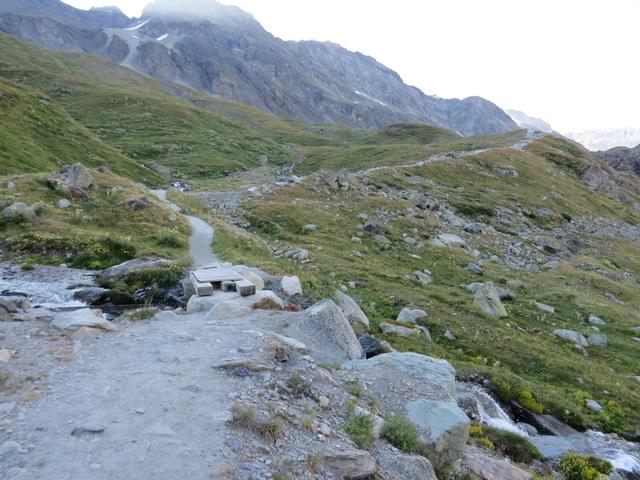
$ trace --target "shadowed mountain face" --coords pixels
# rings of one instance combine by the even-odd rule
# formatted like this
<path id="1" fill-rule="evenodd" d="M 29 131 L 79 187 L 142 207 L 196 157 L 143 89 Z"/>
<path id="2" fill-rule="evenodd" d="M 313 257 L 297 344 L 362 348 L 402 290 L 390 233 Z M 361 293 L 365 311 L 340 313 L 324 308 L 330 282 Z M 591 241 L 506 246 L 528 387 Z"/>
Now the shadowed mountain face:
<path id="1" fill-rule="evenodd" d="M 94 9 L 88 12 L 77 10 L 56 0 L 9 0 L 0 5 L 0 30 L 45 48 L 92 52 L 161 80 L 175 82 L 224 98 L 249 104 L 280 116 L 315 123 L 344 123 L 358 127 L 379 127 L 399 121 L 419 122 L 441 126 L 464 135 L 500 133 L 518 128 L 515 122 L 494 104 L 479 97 L 472 97 L 462 100 L 437 98 L 405 84 L 397 73 L 365 55 L 347 50 L 335 44 L 311 41 L 287 42 L 272 36 L 249 14 L 235 7 L 225 6 L 210 0 L 186 0 L 178 3 L 167 0 L 158 0 L 146 8 L 141 19 L 130 21 L 116 9 Z"/>
<path id="2" fill-rule="evenodd" d="M 640 175 L 640 145 L 633 148 L 621 147 L 617 147 L 604 151 L 598 152 L 597 155 L 600 159 L 607 161 L 614 169 L 627 172 L 632 172 Z"/>

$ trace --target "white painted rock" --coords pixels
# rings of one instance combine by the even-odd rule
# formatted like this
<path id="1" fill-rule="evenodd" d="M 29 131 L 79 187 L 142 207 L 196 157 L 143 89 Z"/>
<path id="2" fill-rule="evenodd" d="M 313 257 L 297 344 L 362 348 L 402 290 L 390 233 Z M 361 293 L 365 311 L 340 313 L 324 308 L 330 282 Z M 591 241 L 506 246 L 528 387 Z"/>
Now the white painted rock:
<path id="1" fill-rule="evenodd" d="M 104 330 L 112 331 L 116 330 L 115 326 L 104 318 L 101 310 L 97 309 L 89 309 L 87 308 L 74 311 L 64 312 L 59 312 L 55 315 L 51 325 L 62 330 L 69 331 L 74 331 L 84 326 L 87 327 L 91 327 L 100 328 Z"/>
<path id="2" fill-rule="evenodd" d="M 281 285 L 283 290 L 287 295 L 292 296 L 298 294 L 302 294 L 302 287 L 299 278 L 296 276 L 284 276 L 281 281 Z"/>

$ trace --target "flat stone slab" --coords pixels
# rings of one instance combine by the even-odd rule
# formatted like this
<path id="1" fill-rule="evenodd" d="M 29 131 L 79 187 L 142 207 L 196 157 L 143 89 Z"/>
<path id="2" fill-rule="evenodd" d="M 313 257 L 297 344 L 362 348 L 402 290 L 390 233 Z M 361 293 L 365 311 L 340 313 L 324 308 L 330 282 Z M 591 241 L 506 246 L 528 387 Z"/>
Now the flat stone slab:
<path id="1" fill-rule="evenodd" d="M 231 269 L 227 268 L 210 268 L 206 269 L 199 269 L 192 272 L 193 277 L 200 283 L 210 283 L 228 281 L 238 281 L 243 280 L 243 276 Z"/>

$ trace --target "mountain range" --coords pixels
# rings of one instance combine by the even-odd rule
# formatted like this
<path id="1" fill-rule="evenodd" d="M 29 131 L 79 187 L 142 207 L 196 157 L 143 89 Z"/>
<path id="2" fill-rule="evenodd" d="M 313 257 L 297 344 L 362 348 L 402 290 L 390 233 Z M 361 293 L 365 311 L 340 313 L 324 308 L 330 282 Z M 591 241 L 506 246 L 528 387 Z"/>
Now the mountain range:
<path id="1" fill-rule="evenodd" d="M 311 41 L 283 41 L 267 31 L 249 14 L 236 7 L 222 5 L 212 0 L 187 0 L 177 4 L 169 0 L 158 0 L 146 7 L 140 19 L 129 19 L 115 7 L 78 10 L 58 0 L 6 0 L 0 3 L 0 30 L 43 48 L 86 52 L 95 54 L 164 82 L 177 83 L 225 99 L 246 103 L 282 117 L 314 123 L 334 124 L 338 123 L 361 128 L 376 128 L 400 121 L 420 122 L 446 128 L 464 136 L 501 133 L 518 128 L 517 123 L 496 105 L 482 98 L 446 99 L 427 95 L 417 88 L 405 84 L 397 73 L 364 54 L 350 51 L 334 43 Z"/>
<path id="2" fill-rule="evenodd" d="M 600 129 L 577 132 L 567 133 L 566 136 L 580 143 L 590 150 L 595 151 L 603 151 L 620 146 L 630 148 L 634 147 L 640 143 L 640 128 L 619 128 L 615 129 Z"/>

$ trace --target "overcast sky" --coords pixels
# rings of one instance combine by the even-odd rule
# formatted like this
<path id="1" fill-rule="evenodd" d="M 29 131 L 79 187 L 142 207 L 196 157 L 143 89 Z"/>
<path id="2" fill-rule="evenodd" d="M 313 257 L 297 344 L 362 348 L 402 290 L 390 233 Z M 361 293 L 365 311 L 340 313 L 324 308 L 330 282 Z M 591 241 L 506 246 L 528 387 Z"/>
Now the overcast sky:
<path id="1" fill-rule="evenodd" d="M 225 0 L 221 3 L 236 5 L 251 13 L 273 34 L 287 40 L 311 39 L 332 41 L 372 56 L 400 74 L 405 82 L 421 88 L 425 93 L 445 97 L 483 96 L 504 108 L 513 108 L 544 119 L 561 132 L 600 128 L 640 127 L 640 65 L 638 61 L 640 0 L 538 0 L 534 2 L 519 0 L 399 0 L 387 1 L 365 0 Z M 129 16 L 139 16 L 147 0 L 63 0 L 80 8 L 117 4 Z"/>

